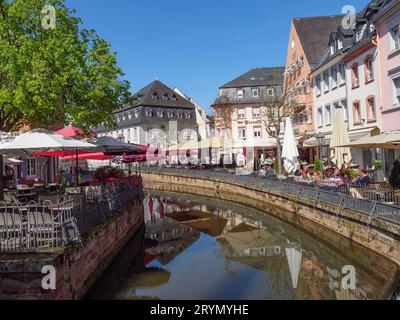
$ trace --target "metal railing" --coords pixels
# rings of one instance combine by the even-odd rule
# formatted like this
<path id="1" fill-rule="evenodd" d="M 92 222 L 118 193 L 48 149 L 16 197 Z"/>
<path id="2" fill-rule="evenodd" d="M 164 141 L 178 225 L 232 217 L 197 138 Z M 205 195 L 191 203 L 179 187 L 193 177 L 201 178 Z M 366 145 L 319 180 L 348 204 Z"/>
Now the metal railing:
<path id="1" fill-rule="evenodd" d="M 55 249 L 79 240 L 79 236 L 96 226 L 105 222 L 110 214 L 122 214 L 126 206 L 136 200 L 140 200 L 143 195 L 142 183 L 140 177 L 136 176 L 117 180 L 117 181 L 96 186 L 69 189 L 59 202 L 55 203 L 47 199 L 41 203 L 32 201 L 25 205 L 18 203 L 8 204 L 0 201 L 0 252 L 19 252 L 32 251 L 40 249 Z"/>
<path id="2" fill-rule="evenodd" d="M 321 202 L 336 206 L 337 208 L 336 214 L 340 215 L 341 211 L 345 209 L 349 209 L 368 216 L 370 221 L 379 218 L 393 223 L 400 224 L 400 205 L 396 202 L 383 202 L 387 198 L 373 198 L 363 197 L 363 193 L 373 191 L 367 187 L 361 186 L 353 186 L 347 187 L 343 186 L 339 187 L 335 186 L 324 186 L 320 187 L 307 184 L 296 183 L 295 181 L 288 181 L 276 179 L 271 179 L 255 176 L 241 176 L 229 173 L 219 172 L 208 170 L 202 170 L 179 168 L 171 168 L 143 167 L 140 171 L 152 173 L 156 172 L 197 178 L 224 182 L 234 184 L 244 185 L 248 188 L 252 188 L 256 189 L 261 187 L 267 191 L 273 191 L 278 192 L 282 196 L 293 195 L 306 198 L 315 202 L 313 203 Z M 351 188 L 355 188 L 357 194 L 352 193 Z M 377 192 L 384 192 L 383 189 Z"/>

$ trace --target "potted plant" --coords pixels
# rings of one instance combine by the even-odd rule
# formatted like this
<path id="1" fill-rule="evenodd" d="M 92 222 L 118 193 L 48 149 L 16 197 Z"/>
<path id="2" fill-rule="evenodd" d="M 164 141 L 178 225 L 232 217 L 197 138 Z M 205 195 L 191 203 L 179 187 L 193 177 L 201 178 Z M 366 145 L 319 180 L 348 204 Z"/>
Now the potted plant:
<path id="1" fill-rule="evenodd" d="M 378 182 L 382 182 L 384 179 L 384 174 L 382 168 L 382 161 L 380 160 L 374 160 L 372 164 L 373 167 L 375 172 L 375 180 Z"/>

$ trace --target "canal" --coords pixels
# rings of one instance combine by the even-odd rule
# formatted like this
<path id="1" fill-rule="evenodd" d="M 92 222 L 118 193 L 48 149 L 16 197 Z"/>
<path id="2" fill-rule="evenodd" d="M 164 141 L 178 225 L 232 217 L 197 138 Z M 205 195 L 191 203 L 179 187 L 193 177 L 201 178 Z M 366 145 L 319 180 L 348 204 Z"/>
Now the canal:
<path id="1" fill-rule="evenodd" d="M 263 212 L 238 204 L 212 198 L 170 192 L 148 191 L 144 202 L 145 216 L 145 232 L 133 237 L 89 292 L 86 299 L 187 299 L 211 300 L 228 299 L 236 300 L 244 299 L 305 299 L 342 300 L 387 299 L 394 296 L 397 267 L 388 260 L 358 245 L 310 234 Z M 355 270 L 355 283 L 351 282 L 351 270 Z M 133 249 L 140 245 L 139 254 Z"/>

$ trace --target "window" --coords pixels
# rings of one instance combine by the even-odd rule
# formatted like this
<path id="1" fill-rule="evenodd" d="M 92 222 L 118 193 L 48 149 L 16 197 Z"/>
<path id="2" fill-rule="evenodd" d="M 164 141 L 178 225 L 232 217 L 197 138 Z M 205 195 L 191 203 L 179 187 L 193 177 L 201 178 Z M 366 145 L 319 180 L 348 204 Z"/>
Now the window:
<path id="1" fill-rule="evenodd" d="M 173 118 L 174 116 L 174 112 L 168 112 L 168 118 Z"/>
<path id="2" fill-rule="evenodd" d="M 238 119 L 245 119 L 246 117 L 246 110 L 244 109 L 238 109 Z"/>
<path id="3" fill-rule="evenodd" d="M 317 76 L 315 80 L 315 87 L 316 95 L 319 96 L 321 95 L 321 80 L 320 76 Z"/>
<path id="4" fill-rule="evenodd" d="M 152 117 L 153 115 L 153 114 L 152 110 L 148 109 L 145 111 L 146 117 Z"/>
<path id="5" fill-rule="evenodd" d="M 254 98 L 255 96 L 255 98 L 259 97 L 259 89 L 252 89 L 252 94 Z"/>
<path id="6" fill-rule="evenodd" d="M 127 131 L 126 137 L 126 141 L 128 144 L 131 140 L 131 133 L 130 129 L 125 130 Z"/>
<path id="7" fill-rule="evenodd" d="M 337 46 L 338 50 L 341 50 L 343 47 L 343 43 L 342 39 L 338 39 L 337 42 Z"/>
<path id="8" fill-rule="evenodd" d="M 268 89 L 268 95 L 270 96 L 274 96 L 274 89 Z"/>
<path id="9" fill-rule="evenodd" d="M 165 101 L 169 100 L 169 97 L 167 93 L 165 93 L 162 98 L 164 99 L 162 100 L 167 100 Z"/>
<path id="10" fill-rule="evenodd" d="M 117 115 L 116 120 L 118 124 L 121 120 L 121 119 L 120 115 Z"/>
<path id="11" fill-rule="evenodd" d="M 373 62 L 373 58 L 370 56 L 368 56 L 365 60 L 365 81 L 366 83 L 370 82 L 374 80 Z"/>
<path id="12" fill-rule="evenodd" d="M 343 109 L 344 117 L 344 119 L 347 123 L 348 119 L 348 111 L 347 100 L 342 100 L 341 103 L 341 105 Z"/>
<path id="13" fill-rule="evenodd" d="M 184 114 L 180 112 L 177 114 L 178 118 L 183 118 L 184 116 Z"/>
<path id="14" fill-rule="evenodd" d="M 335 52 L 335 45 L 333 42 L 330 46 L 330 52 L 332 56 Z"/>
<path id="15" fill-rule="evenodd" d="M 139 117 L 139 113 L 140 112 L 136 111 L 134 113 L 135 118 L 138 118 Z"/>
<path id="16" fill-rule="evenodd" d="M 305 90 L 306 94 L 309 94 L 311 91 L 311 83 L 310 78 L 307 78 L 305 81 Z"/>
<path id="17" fill-rule="evenodd" d="M 363 24 L 363 25 L 357 28 L 356 31 L 356 42 L 361 41 L 363 37 L 366 29 L 367 28 L 367 24 Z"/>
<path id="18" fill-rule="evenodd" d="M 351 68 L 352 76 L 352 88 L 354 89 L 359 87 L 359 79 L 358 64 L 356 63 L 354 63 Z"/>
<path id="19" fill-rule="evenodd" d="M 329 70 L 328 72 L 324 72 L 323 75 L 323 81 L 324 89 L 324 93 L 328 92 L 330 88 L 329 81 Z"/>
<path id="20" fill-rule="evenodd" d="M 261 116 L 261 109 L 259 108 L 254 108 L 253 111 L 253 118 L 260 118 Z"/>
<path id="21" fill-rule="evenodd" d="M 318 126 L 319 128 L 323 127 L 323 111 L 321 106 L 319 109 L 318 107 L 318 117 L 317 122 L 318 120 Z"/>
<path id="22" fill-rule="evenodd" d="M 400 104 L 400 77 L 397 77 L 399 78 L 393 79 L 394 87 L 394 97 L 395 95 L 394 105 L 396 105 Z"/>
<path id="23" fill-rule="evenodd" d="M 139 136 L 139 127 L 135 127 L 134 129 L 133 127 L 133 141 L 137 141 Z"/>
<path id="24" fill-rule="evenodd" d="M 186 117 L 187 119 L 191 119 L 192 115 L 190 113 L 186 113 Z"/>
<path id="25" fill-rule="evenodd" d="M 244 90 L 242 89 L 238 89 L 237 92 L 237 98 L 239 99 L 243 99 L 244 95 Z"/>
<path id="26" fill-rule="evenodd" d="M 27 158 L 27 175 L 28 177 L 32 177 L 37 175 L 37 159 L 35 158 Z"/>
<path id="27" fill-rule="evenodd" d="M 353 121 L 354 125 L 358 125 L 361 124 L 361 116 L 360 103 L 359 101 L 355 101 L 353 104 Z"/>
<path id="28" fill-rule="evenodd" d="M 307 124 L 312 124 L 313 122 L 313 114 L 311 110 L 310 109 L 307 113 Z"/>
<path id="29" fill-rule="evenodd" d="M 400 48 L 400 30 L 399 26 L 397 26 L 391 30 L 391 39 L 392 37 L 391 43 L 391 47 L 392 51 L 399 50 Z"/>
<path id="30" fill-rule="evenodd" d="M 162 111 L 158 111 L 157 114 L 158 117 L 160 118 L 164 118 L 164 112 Z"/>
<path id="31" fill-rule="evenodd" d="M 128 115 L 128 119 L 131 120 L 132 118 L 132 112 L 129 112 Z"/>
<path id="32" fill-rule="evenodd" d="M 339 85 L 342 85 L 346 83 L 345 66 L 343 63 L 340 63 L 339 66 L 339 74 L 338 72 L 339 78 Z"/>
<path id="33" fill-rule="evenodd" d="M 255 127 L 254 130 L 254 137 L 257 138 L 261 138 L 262 136 L 262 132 L 261 127 Z"/>
<path id="34" fill-rule="evenodd" d="M 246 137 L 246 128 L 238 128 L 239 136 L 240 139 L 245 139 Z"/>
<path id="35" fill-rule="evenodd" d="M 335 67 L 331 69 L 331 84 L 332 88 L 336 88 L 337 86 L 337 71 L 336 67 Z"/>
<path id="36" fill-rule="evenodd" d="M 373 96 L 367 98 L 367 112 L 368 122 L 372 122 L 376 121 L 376 110 L 375 99 Z"/>
<path id="37" fill-rule="evenodd" d="M 122 115 L 122 121 L 126 121 L 126 115 L 124 112 Z"/>
<path id="38" fill-rule="evenodd" d="M 326 106 L 325 107 L 325 121 L 327 126 L 331 125 L 332 123 L 332 118 L 331 107 L 332 106 L 328 105 Z"/>

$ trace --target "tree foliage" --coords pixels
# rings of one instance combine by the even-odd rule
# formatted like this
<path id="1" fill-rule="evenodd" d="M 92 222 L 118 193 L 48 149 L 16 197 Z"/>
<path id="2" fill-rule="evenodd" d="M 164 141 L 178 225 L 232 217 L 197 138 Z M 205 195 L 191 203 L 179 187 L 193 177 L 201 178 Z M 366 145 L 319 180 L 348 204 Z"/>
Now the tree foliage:
<path id="1" fill-rule="evenodd" d="M 113 124 L 111 112 L 129 99 L 129 82 L 121 80 L 124 74 L 117 64 L 116 53 L 111 51 L 110 43 L 100 38 L 94 30 L 88 30 L 81 27 L 82 20 L 74 15 L 75 11 L 71 10 L 64 5 L 65 0 L 0 0 L 0 131 L 13 131 L 28 123 L 44 127 L 72 122 L 86 129 L 97 126 L 104 122 Z M 52 5 L 56 10 L 55 29 L 46 29 L 41 26 L 45 15 L 41 11 L 45 5 Z"/>
<path id="2" fill-rule="evenodd" d="M 398 160 L 396 160 L 393 165 L 393 166 L 390 177 L 389 178 L 389 182 L 393 188 L 400 188 L 400 161 Z"/>

